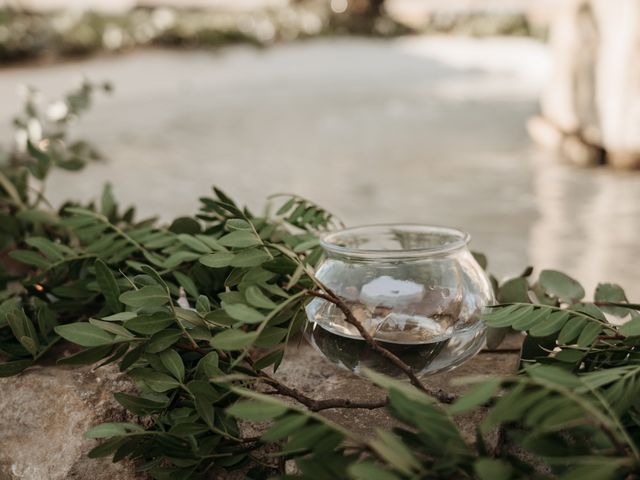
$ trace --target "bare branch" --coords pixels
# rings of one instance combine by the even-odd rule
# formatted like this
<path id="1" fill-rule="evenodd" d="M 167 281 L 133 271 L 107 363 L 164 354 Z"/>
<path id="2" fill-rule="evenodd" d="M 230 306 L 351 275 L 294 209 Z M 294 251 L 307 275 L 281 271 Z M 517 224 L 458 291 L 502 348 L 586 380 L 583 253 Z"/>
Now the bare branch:
<path id="1" fill-rule="evenodd" d="M 401 370 L 409 379 L 411 383 L 417 388 L 440 401 L 438 402 L 449 404 L 456 400 L 456 396 L 440 389 L 431 389 L 422 384 L 411 367 L 390 351 L 379 344 L 356 318 L 351 311 L 347 304 L 337 295 L 327 287 L 323 286 L 324 293 L 313 290 L 308 290 L 308 294 L 325 300 L 336 305 L 345 316 L 345 321 L 355 327 L 370 348 L 388 360 Z"/>
<path id="2" fill-rule="evenodd" d="M 323 400 L 314 399 L 294 388 L 288 386 L 279 381 L 263 371 L 259 371 L 258 375 L 260 379 L 274 389 L 271 393 L 276 393 L 293 399 L 305 406 L 311 411 L 316 412 L 328 409 L 333 409 L 337 408 L 344 409 L 367 409 L 371 410 L 381 408 L 388 404 L 388 398 L 385 397 L 379 400 L 369 401 L 356 401 L 349 399 L 334 398 Z"/>

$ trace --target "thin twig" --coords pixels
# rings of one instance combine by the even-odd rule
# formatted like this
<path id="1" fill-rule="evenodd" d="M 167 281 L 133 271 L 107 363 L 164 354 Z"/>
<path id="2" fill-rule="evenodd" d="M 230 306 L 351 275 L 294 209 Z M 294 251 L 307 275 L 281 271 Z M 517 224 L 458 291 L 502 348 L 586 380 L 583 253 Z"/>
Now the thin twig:
<path id="1" fill-rule="evenodd" d="M 501 456 L 503 449 L 507 443 L 507 432 L 505 424 L 500 424 L 497 431 L 497 435 L 496 442 L 495 446 L 493 450 L 493 457 L 498 458 Z"/>
<path id="2" fill-rule="evenodd" d="M 294 388 L 287 386 L 263 371 L 258 371 L 259 378 L 275 390 L 269 393 L 276 393 L 293 399 L 305 406 L 312 412 L 316 412 L 328 409 L 342 408 L 343 409 L 367 409 L 371 410 L 381 408 L 388 404 L 388 397 L 379 400 L 367 401 L 356 401 L 349 399 L 335 398 L 323 400 L 314 399 Z"/>
<path id="3" fill-rule="evenodd" d="M 274 391 L 268 393 L 274 393 L 291 398 L 306 406 L 309 410 L 314 412 L 334 408 L 350 408 L 373 409 L 382 408 L 388 404 L 388 398 L 375 401 L 369 401 L 355 402 L 349 399 L 337 399 L 317 400 L 312 398 L 296 389 L 286 385 L 263 370 L 257 370 L 256 372 L 259 379 L 273 388 Z M 249 357 L 244 359 L 253 369 L 254 365 L 253 360 Z"/>
<path id="4" fill-rule="evenodd" d="M 623 335 L 618 334 L 614 335 L 601 335 L 597 337 L 597 340 L 626 340 L 624 339 L 628 338 Z"/>
<path id="5" fill-rule="evenodd" d="M 188 339 L 193 347 L 197 349 L 199 347 L 197 343 L 194 339 L 189 333 L 182 323 L 180 318 L 178 316 L 169 290 L 167 286 L 166 292 L 167 291 L 169 302 L 169 307 L 173 314 L 175 320 L 178 325 L 184 334 Z"/>
<path id="6" fill-rule="evenodd" d="M 345 321 L 355 327 L 370 348 L 388 360 L 401 370 L 409 379 L 411 383 L 417 388 L 435 398 L 440 402 L 448 404 L 452 403 L 456 400 L 456 396 L 440 389 L 435 390 L 427 387 L 421 383 L 411 367 L 390 351 L 379 344 L 356 318 L 346 303 L 338 296 L 327 287 L 323 287 L 325 293 L 312 290 L 307 291 L 308 294 L 325 300 L 336 305 L 345 316 Z"/>
<path id="7" fill-rule="evenodd" d="M 599 301 L 592 302 L 592 304 L 596 306 L 603 306 L 607 307 L 607 306 L 624 308 L 630 310 L 637 310 L 640 305 L 637 303 L 621 302 Z"/>

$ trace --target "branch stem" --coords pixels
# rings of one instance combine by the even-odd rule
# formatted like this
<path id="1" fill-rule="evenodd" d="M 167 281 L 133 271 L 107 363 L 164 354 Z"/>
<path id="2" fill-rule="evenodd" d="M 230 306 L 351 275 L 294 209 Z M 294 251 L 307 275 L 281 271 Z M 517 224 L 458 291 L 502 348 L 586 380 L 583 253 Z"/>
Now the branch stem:
<path id="1" fill-rule="evenodd" d="M 408 378 L 412 385 L 443 403 L 448 404 L 452 403 L 456 400 L 456 396 L 440 389 L 431 389 L 425 386 L 418 378 L 411 367 L 390 351 L 379 344 L 364 327 L 358 319 L 353 314 L 350 308 L 343 300 L 327 287 L 323 286 L 324 293 L 314 290 L 307 290 L 308 294 L 332 303 L 342 312 L 345 317 L 345 321 L 355 327 L 370 348 L 400 369 Z"/>
<path id="2" fill-rule="evenodd" d="M 366 401 L 358 401 L 349 399 L 335 398 L 320 400 L 310 397 L 294 388 L 287 386 L 263 371 L 259 371 L 258 376 L 262 381 L 274 389 L 274 391 L 269 393 L 274 393 L 291 398 L 308 408 L 311 412 L 316 412 L 328 409 L 334 409 L 338 408 L 349 409 L 366 409 L 370 410 L 382 408 L 388 404 L 388 396 L 378 400 Z"/>

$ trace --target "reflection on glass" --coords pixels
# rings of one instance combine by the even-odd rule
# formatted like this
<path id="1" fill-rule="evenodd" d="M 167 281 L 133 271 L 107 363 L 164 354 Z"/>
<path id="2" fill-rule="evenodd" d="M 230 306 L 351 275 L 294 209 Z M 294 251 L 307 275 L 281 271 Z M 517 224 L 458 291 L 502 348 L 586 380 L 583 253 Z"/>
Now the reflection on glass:
<path id="1" fill-rule="evenodd" d="M 322 243 L 328 258 L 318 267 L 317 277 L 344 300 L 363 327 L 381 344 L 399 357 L 421 376 L 455 367 L 477 352 L 484 342 L 484 327 L 478 316 L 482 308 L 494 300 L 488 278 L 467 249 L 468 235 L 453 229 L 412 225 L 382 225 L 348 229 L 325 236 Z M 334 363 L 357 373 L 365 366 L 390 375 L 400 375 L 398 369 L 368 347 L 354 326 L 346 322 L 342 313 L 335 305 L 322 299 L 314 299 L 307 307 L 308 324 L 305 333 L 312 345 Z"/>

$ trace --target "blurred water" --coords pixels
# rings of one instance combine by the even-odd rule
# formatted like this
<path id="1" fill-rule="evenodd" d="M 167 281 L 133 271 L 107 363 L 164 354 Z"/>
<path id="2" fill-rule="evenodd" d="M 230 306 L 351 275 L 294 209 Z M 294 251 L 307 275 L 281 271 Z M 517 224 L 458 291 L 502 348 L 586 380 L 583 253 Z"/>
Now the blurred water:
<path id="1" fill-rule="evenodd" d="M 198 196 L 207 195 L 210 184 L 218 184 L 239 200 L 258 208 L 270 192 L 295 192 L 323 204 L 350 224 L 411 221 L 462 227 L 473 235 L 472 247 L 487 252 L 493 270 L 502 276 L 519 272 L 527 263 L 567 270 L 592 288 L 598 280 L 621 282 L 640 299 L 640 285 L 634 262 L 640 253 L 640 175 L 599 170 L 581 170 L 559 165 L 531 146 L 523 124 L 537 109 L 537 99 L 549 65 L 544 46 L 522 39 L 476 40 L 413 37 L 391 41 L 367 39 L 323 39 L 284 45 L 265 50 L 235 47 L 216 52 L 144 51 L 46 67 L 24 67 L 0 70 L 0 100 L 6 113 L 19 107 L 15 86 L 25 82 L 43 89 L 49 97 L 66 89 L 82 72 L 94 79 L 111 79 L 117 87 L 113 97 L 100 100 L 76 131 L 94 140 L 110 158 L 80 174 L 55 174 L 47 193 L 56 203 L 67 197 L 86 199 L 95 197 L 104 181 L 112 181 L 118 198 L 138 204 L 144 214 L 160 214 L 164 219 L 195 211 Z M 2 124 L 0 132 L 7 139 L 9 124 Z"/>

